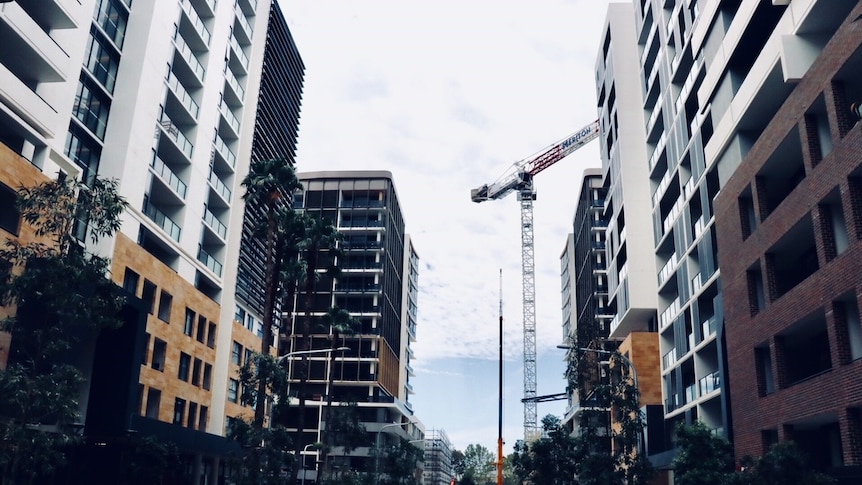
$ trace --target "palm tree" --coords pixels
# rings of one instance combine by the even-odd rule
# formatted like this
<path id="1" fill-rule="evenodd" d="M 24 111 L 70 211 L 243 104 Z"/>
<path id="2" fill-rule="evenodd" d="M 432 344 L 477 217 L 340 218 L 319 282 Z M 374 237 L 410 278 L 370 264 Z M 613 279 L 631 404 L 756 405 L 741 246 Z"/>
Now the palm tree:
<path id="1" fill-rule="evenodd" d="M 249 172 L 241 182 L 246 189 L 243 199 L 250 208 L 265 206 L 267 215 L 266 247 L 265 296 L 263 315 L 263 333 L 260 353 L 268 356 L 272 340 L 272 328 L 274 321 L 274 309 L 278 284 L 275 278 L 275 268 L 281 263 L 276 260 L 277 216 L 278 208 L 285 205 L 287 196 L 301 187 L 294 168 L 287 159 L 252 160 Z M 254 425 L 261 428 L 264 424 L 267 376 L 261 376 L 258 388 L 258 398 L 255 405 Z"/>
<path id="2" fill-rule="evenodd" d="M 328 390 L 323 420 L 326 426 L 323 438 L 324 451 L 323 464 L 324 475 L 329 476 L 328 461 L 328 449 L 332 444 L 330 413 L 333 397 L 333 389 L 335 354 L 339 337 L 349 336 L 354 334 L 358 326 L 358 321 L 351 317 L 348 311 L 337 307 L 332 307 L 324 317 L 324 321 L 328 326 L 331 331 L 331 349 L 329 356 Z"/>
<path id="3" fill-rule="evenodd" d="M 337 251 L 337 242 L 341 239 L 341 235 L 330 221 L 317 217 L 308 217 L 304 239 L 300 245 L 305 261 L 304 318 L 302 328 L 302 335 L 304 342 L 302 349 L 311 350 L 311 325 L 314 293 L 321 262 L 329 262 L 327 269 L 331 274 L 337 271 L 334 264 Z M 299 370 L 300 379 L 297 438 L 295 444 L 295 462 L 292 472 L 291 480 L 295 482 L 298 471 L 297 464 L 300 463 L 306 403 L 306 387 L 308 372 L 308 355 L 303 353 Z M 320 258 L 325 254 L 328 259 Z"/>

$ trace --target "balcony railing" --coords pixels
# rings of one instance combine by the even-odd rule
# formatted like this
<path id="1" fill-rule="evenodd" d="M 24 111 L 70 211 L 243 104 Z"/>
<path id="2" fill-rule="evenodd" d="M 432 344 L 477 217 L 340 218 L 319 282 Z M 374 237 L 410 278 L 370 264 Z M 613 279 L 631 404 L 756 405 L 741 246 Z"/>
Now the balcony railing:
<path id="1" fill-rule="evenodd" d="M 223 115 L 228 123 L 238 136 L 240 132 L 240 122 L 232 112 L 227 104 L 223 100 L 220 102 L 219 109 Z"/>
<path id="2" fill-rule="evenodd" d="M 251 38 L 253 33 L 253 28 L 247 19 L 241 8 L 240 8 L 238 4 L 235 8 L 236 17 L 240 24 L 247 34 L 248 37 Z"/>
<path id="3" fill-rule="evenodd" d="M 168 135 L 177 145 L 180 150 L 190 159 L 192 158 L 193 148 L 193 144 L 189 141 L 176 124 L 165 114 L 163 114 L 160 121 L 159 125 L 164 133 Z"/>
<path id="4" fill-rule="evenodd" d="M 181 231 L 181 227 L 177 224 L 168 216 L 149 201 L 148 197 L 145 197 L 144 202 L 144 214 L 154 222 L 170 236 L 175 241 L 179 242 Z"/>
<path id="5" fill-rule="evenodd" d="M 226 80 L 230 86 L 234 89 L 241 101 L 244 99 L 245 91 L 229 67 L 226 67 L 224 71 Z"/>
<path id="6" fill-rule="evenodd" d="M 226 239 L 226 227 L 205 205 L 203 221 L 216 233 L 223 239 Z"/>
<path id="7" fill-rule="evenodd" d="M 215 172 L 211 171 L 209 177 L 209 181 L 214 190 L 227 202 L 229 203 L 231 199 L 231 190 L 218 176 Z"/>
<path id="8" fill-rule="evenodd" d="M 230 149 L 224 141 L 219 135 L 215 135 L 214 145 L 216 149 L 222 156 L 227 162 L 231 168 L 235 168 L 236 160 L 236 155 Z"/>
<path id="9" fill-rule="evenodd" d="M 167 80 L 168 85 L 173 91 L 184 107 L 191 113 L 194 118 L 197 118 L 199 113 L 199 104 L 195 101 L 172 71 L 170 71 Z"/>
<path id="10" fill-rule="evenodd" d="M 670 369 L 672 365 L 676 363 L 677 359 L 677 354 L 676 347 L 665 354 L 662 358 L 662 370 Z"/>
<path id="11" fill-rule="evenodd" d="M 197 259 L 219 277 L 221 277 L 223 267 L 222 263 L 217 260 L 211 255 L 205 251 L 202 247 L 199 247 Z"/>
<path id="12" fill-rule="evenodd" d="M 203 40 L 205 44 L 209 45 L 211 34 L 198 14 L 195 9 L 188 0 L 183 0 L 183 9 L 187 14 L 193 26 Z"/>
<path id="13" fill-rule="evenodd" d="M 719 371 L 716 371 L 700 379 L 698 384 L 701 396 L 706 395 L 720 388 L 720 375 Z"/>
<path id="14" fill-rule="evenodd" d="M 177 30 L 174 39 L 175 44 L 180 55 L 184 58 L 200 81 L 204 79 L 205 72 L 204 68 L 194 53 Z"/>
<path id="15" fill-rule="evenodd" d="M 157 175 L 183 199 L 186 197 L 187 191 L 187 185 L 168 167 L 166 163 L 155 154 L 154 154 L 150 164 L 153 172 Z"/>
<path id="16" fill-rule="evenodd" d="M 235 37 L 231 34 L 230 40 L 230 44 L 237 56 L 241 64 L 245 70 L 248 70 L 248 66 L 249 62 L 248 58 L 242 49 Z"/>

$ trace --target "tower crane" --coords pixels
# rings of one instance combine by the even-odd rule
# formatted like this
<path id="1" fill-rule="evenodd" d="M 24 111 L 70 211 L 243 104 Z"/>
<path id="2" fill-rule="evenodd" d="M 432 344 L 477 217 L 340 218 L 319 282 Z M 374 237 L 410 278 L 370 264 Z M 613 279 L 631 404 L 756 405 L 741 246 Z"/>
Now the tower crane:
<path id="1" fill-rule="evenodd" d="M 523 340 L 524 422 L 524 441 L 530 441 L 539 436 L 536 406 L 536 351 L 535 296 L 533 218 L 533 202 L 536 198 L 536 192 L 533 186 L 533 177 L 543 170 L 549 167 L 585 145 L 599 136 L 599 124 L 597 120 L 534 155 L 514 163 L 512 167 L 496 181 L 471 190 L 471 200 L 477 203 L 504 198 L 515 191 L 520 202 L 521 223 Z"/>

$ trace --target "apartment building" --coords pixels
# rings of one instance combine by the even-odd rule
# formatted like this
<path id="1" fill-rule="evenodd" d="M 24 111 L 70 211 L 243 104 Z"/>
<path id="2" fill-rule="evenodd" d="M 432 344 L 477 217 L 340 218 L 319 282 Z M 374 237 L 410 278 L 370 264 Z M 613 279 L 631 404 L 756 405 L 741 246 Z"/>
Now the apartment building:
<path id="1" fill-rule="evenodd" d="M 418 287 L 418 256 L 407 234 L 392 174 L 386 171 L 324 171 L 297 174 L 304 188 L 294 196 L 294 207 L 308 215 L 330 221 L 344 238 L 337 244 L 341 254 L 333 261 L 340 270 L 336 276 L 327 275 L 325 267 L 321 267 L 312 299 L 311 308 L 307 308 L 305 295 L 297 295 L 296 312 L 288 337 L 286 351 L 306 350 L 303 329 L 307 310 L 311 320 L 311 349 L 328 349 L 332 346 L 330 329 L 320 318 L 332 307 L 346 310 L 359 325 L 355 335 L 340 335 L 336 345 L 350 349 L 335 354 L 334 359 L 325 354 L 304 356 L 309 360 L 307 381 L 304 388 L 306 404 L 300 448 L 323 440 L 325 409 L 329 397 L 333 406 L 356 404 L 360 420 L 379 446 L 384 446 L 397 437 L 418 442 L 424 438 L 424 426 L 414 414 L 409 398 L 412 393 L 411 342 L 415 341 Z M 336 447 L 330 457 L 335 468 L 373 469 L 373 448 L 363 447 L 346 456 Z M 302 356 L 287 357 L 291 378 L 291 394 L 303 392 L 300 373 Z M 296 429 L 299 423 L 295 412 L 286 426 Z M 320 260 L 333 262 L 331 255 L 320 254 Z"/>
<path id="2" fill-rule="evenodd" d="M 862 33 L 858 24 L 862 13 L 862 2 L 793 1 L 787 7 L 763 43 L 747 77 L 731 91 L 723 109 L 732 114 L 741 105 L 768 99 L 770 110 L 736 122 L 716 124 L 713 139 L 726 142 L 710 151 L 724 182 L 715 200 L 716 230 L 726 306 L 725 321 L 735 457 L 760 456 L 776 441 L 794 440 L 818 469 L 826 471 L 848 484 L 862 481 L 862 395 L 857 384 L 862 376 L 862 332 L 859 307 L 862 224 L 862 134 L 858 107 L 862 96 Z M 720 78 L 712 75 L 702 91 L 706 100 L 724 95 Z M 760 11 L 742 2 L 734 20 L 748 16 L 752 25 Z M 752 50 L 744 35 L 735 41 L 735 49 Z"/>
<path id="3" fill-rule="evenodd" d="M 8 202 L 15 187 L 63 175 L 90 180 L 95 176 L 118 179 L 121 195 L 130 203 L 118 235 L 93 249 L 112 258 L 112 279 L 140 301 L 128 319 L 127 332 L 109 339 L 110 345 L 95 348 L 93 372 L 88 371 L 89 398 L 81 401 L 85 435 L 99 435 L 110 450 L 112 436 L 155 435 L 178 444 L 192 481 L 214 480 L 222 472 L 221 458 L 229 445 L 224 441 L 225 417 L 245 412 L 231 401 L 232 343 L 239 341 L 248 348 L 260 348 L 257 331 L 233 323 L 243 211 L 239 183 L 248 169 L 256 120 L 264 118 L 257 106 L 270 95 L 258 89 L 273 63 L 264 63 L 264 47 L 289 56 L 284 67 L 290 82 L 275 78 L 270 83 L 291 89 L 292 106 L 278 123 L 289 125 L 287 138 L 272 138 L 272 150 L 292 158 L 301 88 L 301 63 L 283 21 L 268 35 L 268 25 L 281 17 L 277 4 L 266 0 L 89 0 L 62 2 L 51 0 L 43 2 L 0 2 L 0 151 L 3 157 L 2 192 Z M 118 462 L 105 454 L 106 477 Z"/>
<path id="4" fill-rule="evenodd" d="M 609 318 L 599 317 L 599 309 L 607 308 L 607 290 L 606 267 L 604 256 L 605 240 L 604 223 L 602 216 L 604 209 L 605 191 L 602 185 L 602 174 L 600 169 L 588 169 L 584 172 L 573 222 L 573 232 L 568 235 L 565 247 L 560 257 L 561 273 L 561 295 L 563 320 L 562 333 L 563 342 L 571 346 L 583 346 L 593 341 L 606 338 Z M 581 403 L 588 398 L 592 385 L 598 378 L 597 372 L 593 372 L 578 380 L 578 389 L 573 389 L 569 396 L 563 423 L 570 432 L 577 434 L 579 413 L 582 407 Z M 567 352 L 566 359 L 574 359 L 578 355 L 571 350 Z M 583 372 L 599 370 L 583 368 Z"/>

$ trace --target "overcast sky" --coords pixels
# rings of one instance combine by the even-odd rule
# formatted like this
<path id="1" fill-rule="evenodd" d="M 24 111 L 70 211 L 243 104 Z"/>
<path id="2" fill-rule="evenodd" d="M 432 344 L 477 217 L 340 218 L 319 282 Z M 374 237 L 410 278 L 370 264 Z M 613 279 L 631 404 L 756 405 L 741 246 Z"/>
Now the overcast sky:
<path id="1" fill-rule="evenodd" d="M 523 350 L 520 206 L 514 194 L 505 199 L 477 204 L 470 201 L 470 189 L 495 181 L 517 162 L 550 146 L 597 119 L 594 68 L 607 0 L 533 0 L 529 2 L 498 0 L 279 0 L 306 67 L 297 159 L 297 170 L 391 170 L 407 227 L 420 257 L 418 339 L 415 344 L 413 409 L 428 429 L 444 429 L 458 450 L 474 442 L 495 451 L 497 436 L 497 369 L 500 275 L 502 269 L 505 369 L 504 437 L 507 453 L 523 434 Z M 534 209 L 538 395 L 564 391 L 562 352 L 554 347 L 561 342 L 560 256 L 569 233 L 583 169 L 600 166 L 598 143 L 593 142 L 540 174 L 535 181 L 538 196 Z M 563 415 L 565 402 L 538 404 L 539 421 L 545 414 Z"/>

